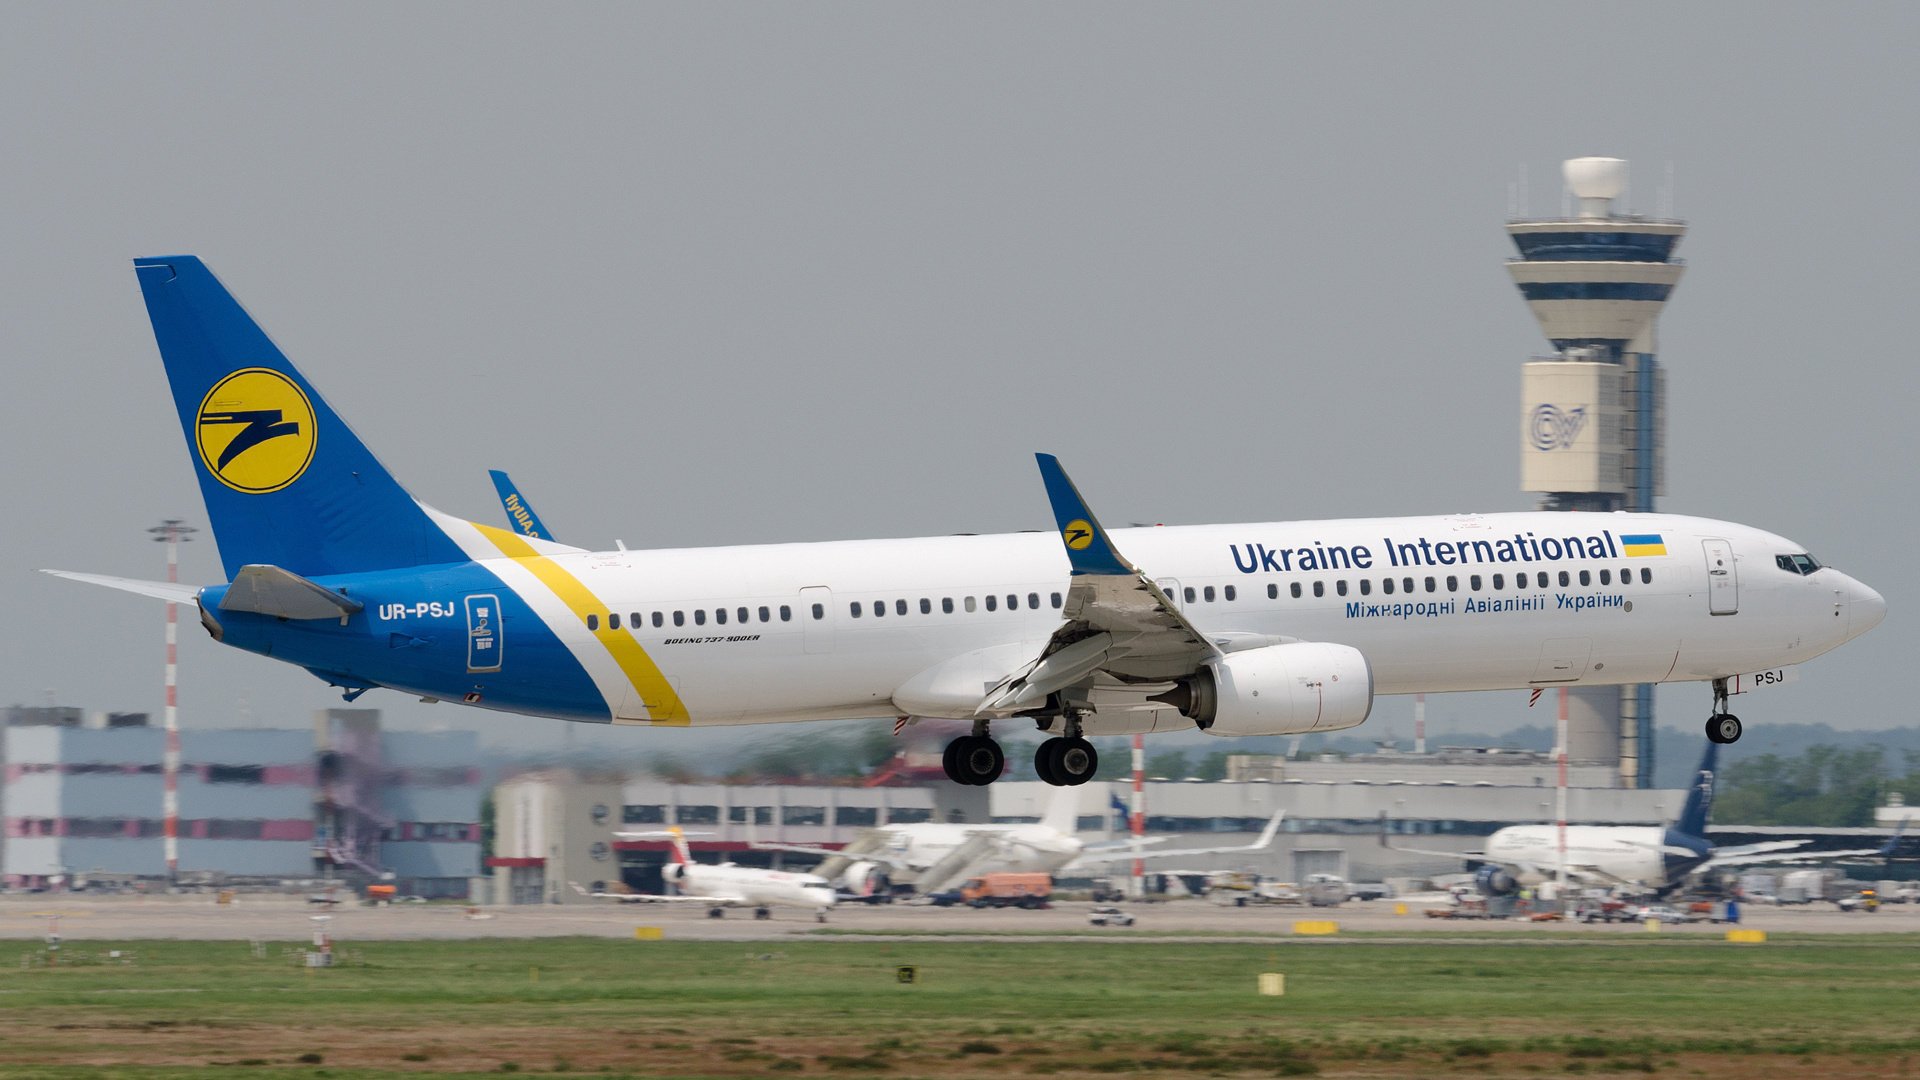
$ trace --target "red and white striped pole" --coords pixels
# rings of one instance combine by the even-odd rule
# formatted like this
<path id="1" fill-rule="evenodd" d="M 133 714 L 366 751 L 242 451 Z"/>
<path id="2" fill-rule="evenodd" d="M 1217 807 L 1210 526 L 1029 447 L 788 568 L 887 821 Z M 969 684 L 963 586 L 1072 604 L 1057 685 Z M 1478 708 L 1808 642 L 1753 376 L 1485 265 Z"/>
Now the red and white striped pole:
<path id="1" fill-rule="evenodd" d="M 178 796 L 177 787 L 180 752 L 177 705 L 177 604 L 169 600 L 166 606 L 166 645 L 164 717 L 165 743 L 163 758 L 163 820 L 164 856 L 169 883 L 177 880 L 178 862 Z M 148 531 L 157 534 L 155 540 L 167 543 L 167 580 L 170 585 L 178 582 L 178 546 L 194 528 L 177 519 L 168 519 Z"/>
<path id="2" fill-rule="evenodd" d="M 1144 736 L 1136 733 L 1132 739 L 1131 759 L 1133 778 L 1130 824 L 1133 850 L 1131 881 L 1131 895 L 1136 899 L 1144 898 L 1144 859 L 1143 854 L 1145 813 L 1144 790 Z"/>

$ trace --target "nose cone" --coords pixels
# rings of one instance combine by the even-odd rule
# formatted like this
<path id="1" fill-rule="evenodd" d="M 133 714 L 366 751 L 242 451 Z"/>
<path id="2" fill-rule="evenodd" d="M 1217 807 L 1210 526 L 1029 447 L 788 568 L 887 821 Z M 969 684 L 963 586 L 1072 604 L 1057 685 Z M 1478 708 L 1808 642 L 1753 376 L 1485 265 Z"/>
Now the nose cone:
<path id="1" fill-rule="evenodd" d="M 813 905 L 824 908 L 834 906 L 836 899 L 834 891 L 829 887 L 809 887 L 803 891 Z"/>
<path id="2" fill-rule="evenodd" d="M 1846 588 L 1849 612 L 1849 636 L 1859 636 L 1879 625 L 1886 616 L 1886 601 L 1878 592 L 1862 583 L 1849 577 Z"/>

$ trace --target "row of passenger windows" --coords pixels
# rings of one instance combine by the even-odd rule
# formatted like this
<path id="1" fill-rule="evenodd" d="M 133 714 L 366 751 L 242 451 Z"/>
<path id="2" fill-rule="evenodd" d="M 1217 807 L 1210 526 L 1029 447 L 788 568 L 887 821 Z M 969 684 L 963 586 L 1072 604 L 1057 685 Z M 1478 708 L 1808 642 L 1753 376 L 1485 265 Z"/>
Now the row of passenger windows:
<path id="1" fill-rule="evenodd" d="M 968 613 L 976 612 L 983 605 L 987 612 L 999 611 L 1001 596 L 989 594 L 978 600 L 972 596 L 961 597 L 957 607 Z M 859 618 L 869 609 L 873 617 L 880 618 L 888 614 L 888 602 L 876 600 L 867 605 L 860 601 L 849 602 L 849 612 L 852 618 Z M 1025 607 L 1038 611 L 1042 606 L 1041 596 L 1035 591 L 1025 595 Z M 1019 610 L 1022 606 L 1022 597 L 1018 594 L 1005 594 L 1004 601 L 1007 610 Z M 956 610 L 956 599 L 944 596 L 939 603 L 942 614 L 953 614 Z M 909 601 L 897 599 L 892 602 L 893 613 L 902 616 L 910 613 Z M 934 607 L 932 599 L 923 597 L 916 602 L 920 614 L 932 614 Z M 1063 607 L 1063 595 L 1057 591 L 1049 595 L 1050 606 L 1055 609 Z"/>
<path id="2" fill-rule="evenodd" d="M 742 607 L 692 610 L 691 625 L 727 625 L 730 619 L 740 625 L 773 621 L 776 609 L 763 605 L 756 608 Z M 849 616 L 883 618 L 890 612 L 903 617 L 913 609 L 906 599 L 849 602 Z M 940 598 L 941 613 L 998 611 L 1003 601 L 1000 594 L 988 594 L 983 597 Z M 1414 593 L 1421 582 L 1426 593 L 1439 593 L 1442 579 L 1429 575 L 1421 579 L 1410 577 L 1380 579 L 1378 587 L 1381 594 Z M 1229 584 L 1217 591 L 1210 586 L 1184 586 L 1180 592 L 1185 603 L 1237 601 L 1237 588 Z M 1511 575 L 1514 589 L 1549 588 L 1555 579 L 1545 570 L 1531 576 L 1525 570 Z M 1041 593 L 1003 594 L 1006 610 L 1031 610 L 1042 609 Z M 1593 585 L 1597 572 L 1583 569 L 1576 572 L 1558 570 L 1557 581 L 1560 587 Z M 651 627 L 688 626 L 687 611 L 650 612 Z M 1611 586 L 1616 579 L 1611 568 L 1597 570 L 1598 585 Z M 1503 591 L 1508 583 L 1505 573 L 1490 574 L 1491 590 Z M 1466 577 L 1467 591 L 1482 591 L 1484 576 L 1473 574 Z M 1448 574 L 1444 579 L 1445 592 L 1460 592 L 1461 577 Z M 933 614 L 935 601 L 924 596 L 916 601 L 919 614 Z M 606 615 L 607 629 L 620 630 L 624 626 L 621 612 Z M 1371 595 L 1376 585 L 1372 578 L 1357 581 L 1358 595 Z M 629 614 L 626 625 L 636 630 L 647 623 L 640 611 Z M 1349 581 L 1340 579 L 1332 582 L 1335 596 L 1349 595 Z M 1326 582 L 1316 580 L 1309 585 L 1314 598 L 1326 596 Z M 794 615 L 789 605 L 778 605 L 778 621 L 791 622 Z M 1623 586 L 1633 584 L 1633 570 L 1622 568 L 1616 580 Z M 825 619 L 824 605 L 815 602 L 808 611 L 813 620 Z M 1051 592 L 1046 603 L 1055 610 L 1063 607 L 1062 593 Z M 601 617 L 596 613 L 585 616 L 588 630 L 599 630 Z M 1302 598 L 1306 589 L 1297 580 L 1289 585 L 1291 597 Z M 1271 582 L 1267 587 L 1268 599 L 1279 599 L 1280 585 Z M 1640 584 L 1651 584 L 1651 568 L 1639 569 Z"/>
<path id="3" fill-rule="evenodd" d="M 1544 570 L 1531 576 L 1523 571 L 1512 574 L 1512 585 L 1517 590 L 1550 588 L 1556 579 Z M 1594 585 L 1596 572 L 1583 569 L 1576 573 L 1565 570 L 1557 571 L 1557 582 L 1560 587 L 1571 587 L 1577 579 L 1578 586 L 1587 587 Z M 1381 594 L 1392 595 L 1398 590 L 1408 594 L 1416 593 L 1417 578 L 1383 578 L 1378 585 Z M 1439 592 L 1443 580 L 1432 576 L 1417 579 L 1427 593 Z M 1467 591 L 1481 592 L 1485 580 L 1481 574 L 1473 574 L 1466 577 Z M 1615 577 L 1610 567 L 1597 570 L 1598 585 L 1613 586 Z M 1503 591 L 1507 586 L 1506 574 L 1495 573 L 1489 576 L 1492 591 Z M 1443 579 L 1446 592 L 1460 592 L 1461 578 L 1456 575 L 1448 575 Z M 1370 595 L 1375 587 L 1372 579 L 1358 579 L 1358 595 Z M 1624 568 L 1618 572 L 1617 582 L 1623 586 L 1633 584 L 1633 570 Z M 1346 596 L 1350 590 L 1345 578 L 1333 582 L 1335 595 Z M 1326 596 L 1325 581 L 1315 581 L 1311 583 L 1312 596 Z M 1642 567 L 1639 571 L 1640 584 L 1651 584 L 1651 568 Z M 1290 584 L 1291 597 L 1303 597 L 1303 585 L 1297 581 Z M 1279 598 L 1279 585 L 1270 583 L 1267 589 L 1268 599 Z M 1194 589 L 1185 589 L 1188 601 L 1192 601 Z"/>

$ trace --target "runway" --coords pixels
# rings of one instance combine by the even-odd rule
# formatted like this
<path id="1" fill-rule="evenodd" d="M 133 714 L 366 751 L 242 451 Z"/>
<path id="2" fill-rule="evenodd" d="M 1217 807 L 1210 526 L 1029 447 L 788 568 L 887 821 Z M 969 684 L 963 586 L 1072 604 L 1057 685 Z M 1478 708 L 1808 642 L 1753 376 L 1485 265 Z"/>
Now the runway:
<path id="1" fill-rule="evenodd" d="M 1133 928 L 1095 928 L 1088 923 L 1089 902 L 1063 902 L 1048 910 L 981 910 L 910 905 L 845 905 L 834 908 L 823 925 L 808 912 L 776 908 L 770 920 L 754 920 L 750 911 L 734 910 L 715 920 L 698 904 L 577 904 L 473 908 L 444 904 L 314 906 L 301 897 L 241 894 L 224 906 L 211 895 L 107 896 L 37 894 L 0 896 L 0 939 L 43 939 L 55 925 L 64 942 L 155 939 L 194 940 L 304 940 L 314 932 L 313 916 L 331 916 L 326 925 L 336 941 L 433 940 L 578 936 L 632 939 L 637 928 L 656 927 L 668 939 L 768 941 L 821 932 L 918 936 L 1089 935 L 1118 939 L 1192 935 L 1270 939 L 1293 936 L 1296 921 L 1333 921 L 1340 931 L 1455 937 L 1494 930 L 1548 935 L 1647 936 L 1651 931 L 1641 925 L 1435 919 L 1411 904 L 1401 916 L 1393 901 L 1355 902 L 1331 908 L 1288 906 L 1233 908 L 1198 900 L 1122 905 L 1139 920 Z M 1776 933 L 1856 934 L 1920 932 L 1920 905 L 1885 905 L 1875 914 L 1841 912 L 1828 903 L 1780 908 L 1755 906 L 1743 908 L 1742 927 Z M 1662 935 L 1723 936 L 1727 926 L 1695 923 L 1660 927 Z"/>

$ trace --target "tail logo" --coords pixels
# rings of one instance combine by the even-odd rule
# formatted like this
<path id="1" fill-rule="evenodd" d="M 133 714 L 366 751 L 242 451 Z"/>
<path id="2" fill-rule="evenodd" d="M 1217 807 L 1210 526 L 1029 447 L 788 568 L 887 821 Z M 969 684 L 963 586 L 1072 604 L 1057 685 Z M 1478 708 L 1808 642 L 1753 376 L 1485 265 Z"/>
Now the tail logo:
<path id="1" fill-rule="evenodd" d="M 1063 540 L 1067 548 L 1074 551 L 1084 550 L 1090 546 L 1093 540 L 1094 532 L 1090 523 L 1083 519 L 1076 519 L 1068 524 L 1062 531 Z"/>
<path id="2" fill-rule="evenodd" d="M 216 479 L 232 489 L 251 494 L 269 493 L 287 487 L 304 473 L 313 459 L 316 438 L 314 409 L 304 392 L 284 374 L 265 368 L 247 368 L 233 372 L 216 384 L 205 397 L 196 418 L 196 445 L 203 464 Z"/>

